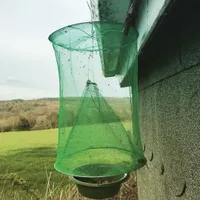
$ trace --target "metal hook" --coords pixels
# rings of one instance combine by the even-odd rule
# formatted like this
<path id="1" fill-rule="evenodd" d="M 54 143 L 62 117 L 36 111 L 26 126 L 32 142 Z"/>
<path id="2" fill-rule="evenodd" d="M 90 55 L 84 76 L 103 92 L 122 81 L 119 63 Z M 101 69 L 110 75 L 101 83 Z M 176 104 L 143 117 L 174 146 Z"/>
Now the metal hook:
<path id="1" fill-rule="evenodd" d="M 133 0 L 133 1 L 130 6 L 127 13 L 124 24 L 124 28 L 122 32 L 123 32 L 124 36 L 128 36 L 130 28 L 131 28 L 133 17 L 133 11 L 135 7 L 136 3 L 136 0 Z"/>

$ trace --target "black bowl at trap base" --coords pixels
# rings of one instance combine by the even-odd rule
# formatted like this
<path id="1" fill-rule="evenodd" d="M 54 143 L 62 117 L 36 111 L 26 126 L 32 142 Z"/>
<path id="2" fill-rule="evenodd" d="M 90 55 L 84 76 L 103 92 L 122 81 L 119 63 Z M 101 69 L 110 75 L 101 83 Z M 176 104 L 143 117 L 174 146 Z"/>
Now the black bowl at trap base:
<path id="1" fill-rule="evenodd" d="M 118 176 L 102 177 L 94 177 L 90 178 L 84 177 L 80 177 L 72 176 L 70 177 L 73 182 L 77 185 L 79 193 L 83 196 L 88 198 L 95 199 L 103 199 L 111 197 L 117 195 L 120 190 L 121 184 L 127 180 L 129 176 L 129 174 L 125 173 L 127 174 L 116 175 Z"/>

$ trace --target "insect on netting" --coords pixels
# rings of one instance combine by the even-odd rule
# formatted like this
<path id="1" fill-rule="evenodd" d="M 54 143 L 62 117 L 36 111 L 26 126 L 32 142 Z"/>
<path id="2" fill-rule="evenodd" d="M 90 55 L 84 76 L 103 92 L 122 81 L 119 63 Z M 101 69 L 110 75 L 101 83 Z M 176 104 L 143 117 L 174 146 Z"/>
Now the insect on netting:
<path id="1" fill-rule="evenodd" d="M 65 27 L 51 34 L 49 38 L 53 45 L 58 66 L 60 93 L 58 152 L 55 167 L 58 171 L 66 174 L 85 177 L 103 177 L 121 174 L 135 170 L 143 166 L 144 156 L 142 150 L 138 125 L 138 116 L 137 103 L 132 102 L 132 96 L 128 91 L 133 91 L 137 99 L 137 55 L 137 38 L 138 34 L 132 27 L 128 37 L 122 35 L 123 24 L 102 22 L 85 22 L 87 23 L 76 24 Z M 130 107 L 132 111 L 132 119 L 130 119 L 129 125 L 133 125 L 133 131 L 128 132 L 121 121 L 120 117 L 116 114 L 112 106 L 110 105 L 108 96 L 114 99 L 127 99 L 131 100 Z M 132 87 L 120 88 L 117 77 L 105 78 L 104 68 L 119 69 L 122 63 L 128 68 L 136 68 L 129 73 L 129 77 Z"/>

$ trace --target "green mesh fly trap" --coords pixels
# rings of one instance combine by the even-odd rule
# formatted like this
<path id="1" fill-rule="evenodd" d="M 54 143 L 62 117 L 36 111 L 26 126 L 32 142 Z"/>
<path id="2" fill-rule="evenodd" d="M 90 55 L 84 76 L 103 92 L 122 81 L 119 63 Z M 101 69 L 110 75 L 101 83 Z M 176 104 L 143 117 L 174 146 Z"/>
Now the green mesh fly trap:
<path id="1" fill-rule="evenodd" d="M 132 56 L 137 54 L 137 32 L 132 28 L 127 36 L 122 35 L 123 24 L 102 22 L 88 22 L 86 23 L 76 24 L 62 28 L 50 35 L 49 40 L 52 42 L 58 66 L 60 98 L 58 152 L 55 167 L 58 171 L 65 174 L 83 177 L 105 177 L 130 172 L 144 166 L 144 157 L 141 144 L 138 123 L 138 108 L 137 69 L 137 56 Z M 132 114 L 132 118 L 129 123 L 133 128 L 133 131 L 127 131 L 120 118 L 109 103 L 107 97 L 117 98 L 122 97 L 129 97 Z M 128 76 L 130 87 L 121 88 L 117 78 L 122 64 L 124 69 L 128 69 L 135 68 L 129 72 Z M 115 77 L 105 78 L 110 76 L 109 71 L 115 73 Z"/>

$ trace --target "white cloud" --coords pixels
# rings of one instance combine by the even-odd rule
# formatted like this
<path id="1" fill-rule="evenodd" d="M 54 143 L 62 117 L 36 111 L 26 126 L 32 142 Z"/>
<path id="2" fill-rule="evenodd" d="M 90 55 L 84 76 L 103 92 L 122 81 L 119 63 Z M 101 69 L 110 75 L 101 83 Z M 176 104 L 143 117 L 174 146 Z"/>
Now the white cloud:
<path id="1" fill-rule="evenodd" d="M 58 29 L 71 24 L 88 21 L 90 20 L 90 12 L 86 2 L 86 0 L 75 0 L 71 1 L 67 0 L 8 0 L 1 0 L 0 13 L 0 28 L 1 26 L 0 36 L 0 100 L 6 99 L 21 98 L 27 99 L 45 97 L 58 96 L 58 77 L 56 60 L 54 54 L 50 41 L 48 41 L 48 37 L 50 34 Z M 102 79 L 101 89 L 105 92 L 105 96 L 112 94 L 105 90 L 107 83 L 106 81 Z M 113 95 L 121 94 L 115 92 L 115 88 L 113 88 Z M 116 88 L 120 88 L 116 81 Z M 122 92 L 123 96 L 128 93 Z"/>
<path id="2" fill-rule="evenodd" d="M 58 94 L 58 78 L 56 62 L 53 49 L 49 40 L 48 42 L 48 36 L 54 31 L 64 26 L 75 23 L 86 21 L 90 20 L 90 13 L 85 0 L 75 0 L 71 1 L 61 0 L 57 1 L 53 0 L 8 0 L 10 1 L 2 0 L 0 8 L 0 27 L 1 25 L 0 37 L 0 99 L 21 98 L 32 98 L 48 96 L 54 96 Z"/>
<path id="3" fill-rule="evenodd" d="M 0 85 L 0 92 L 1 90 L 0 96 L 0 100 L 20 99 L 34 99 L 46 97 L 58 97 L 58 93 L 55 92 L 57 91 L 52 91 L 40 89 L 31 88 L 19 87 L 20 88 L 9 86 L 4 86 Z"/>

